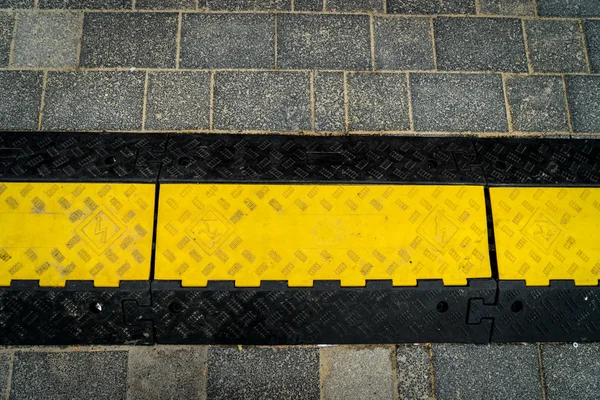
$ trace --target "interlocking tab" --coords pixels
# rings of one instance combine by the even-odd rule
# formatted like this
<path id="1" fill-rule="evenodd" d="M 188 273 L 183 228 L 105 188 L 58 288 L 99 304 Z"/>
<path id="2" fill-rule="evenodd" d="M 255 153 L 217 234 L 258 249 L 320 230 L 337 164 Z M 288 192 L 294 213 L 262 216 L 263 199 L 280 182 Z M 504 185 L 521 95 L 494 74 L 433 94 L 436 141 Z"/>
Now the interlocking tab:
<path id="1" fill-rule="evenodd" d="M 94 281 L 94 285 L 100 287 L 115 287 L 123 280 L 149 280 L 153 231 L 155 186 L 148 184 L 20 183 L 0 183 L 0 286 L 9 286 L 12 280 L 39 280 L 40 286 L 64 287 L 66 280 L 83 280 Z"/>
<path id="2" fill-rule="evenodd" d="M 484 190 L 479 186 L 297 185 L 161 184 L 157 234 L 155 280 L 180 280 L 183 286 L 205 287 L 208 281 L 219 280 L 235 281 L 236 286 L 257 287 L 263 281 L 287 281 L 290 286 L 311 287 L 314 280 L 339 280 L 342 286 L 364 286 L 367 280 L 391 280 L 395 286 L 413 286 L 421 279 L 443 279 L 445 285 L 466 285 L 468 278 L 483 278 L 492 276 L 489 261 Z"/>
<path id="3" fill-rule="evenodd" d="M 498 262 L 499 278 L 505 280 L 525 280 L 528 286 L 548 286 L 551 280 L 573 280 L 576 285 L 597 285 L 600 274 L 600 249 L 598 238 L 600 231 L 600 188 L 490 188 Z"/>

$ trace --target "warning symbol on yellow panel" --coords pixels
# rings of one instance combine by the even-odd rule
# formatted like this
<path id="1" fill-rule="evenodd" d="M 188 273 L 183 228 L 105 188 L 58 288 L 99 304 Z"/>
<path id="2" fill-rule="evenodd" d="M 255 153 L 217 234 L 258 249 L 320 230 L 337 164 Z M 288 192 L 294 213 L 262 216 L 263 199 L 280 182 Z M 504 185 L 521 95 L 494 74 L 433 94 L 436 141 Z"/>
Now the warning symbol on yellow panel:
<path id="1" fill-rule="evenodd" d="M 62 287 L 69 281 L 94 281 L 94 285 L 100 287 L 114 287 L 124 280 L 149 280 L 153 230 L 155 186 L 148 184 L 34 183 L 0 183 L 0 286 L 9 286 L 13 280 L 35 280 L 42 286 Z"/>
<path id="2" fill-rule="evenodd" d="M 102 209 L 99 209 L 88 217 L 76 231 L 81 232 L 83 239 L 94 247 L 99 255 L 106 250 L 120 235 L 124 229 L 123 225 L 119 223 L 117 218 L 113 216 L 112 218 L 108 215 L 111 213 Z"/>
<path id="3" fill-rule="evenodd" d="M 196 219 L 192 222 L 186 232 L 206 253 L 211 254 L 218 249 L 231 233 L 233 229 L 225 218 L 218 213 L 214 208 L 209 208 Z"/>
<path id="4" fill-rule="evenodd" d="M 258 286 L 264 281 L 285 281 L 291 286 L 312 286 L 315 280 L 337 280 L 344 286 L 364 286 L 368 280 L 391 280 L 395 286 L 415 286 L 419 279 L 442 279 L 447 285 L 466 285 L 468 278 L 490 278 L 487 226 L 483 188 L 462 186 L 320 185 L 266 185 L 206 184 L 188 185 L 166 184 L 161 186 L 157 230 L 155 280 L 180 280 L 183 286 L 206 286 L 209 281 L 223 280 L 234 281 L 237 286 L 251 287 Z"/>
<path id="5" fill-rule="evenodd" d="M 499 278 L 507 280 L 525 280 L 528 285 L 537 286 L 547 286 L 553 280 L 573 280 L 576 285 L 597 285 L 600 278 L 600 250 L 597 237 L 600 230 L 600 188 L 492 188 L 490 191 L 498 262 Z"/>

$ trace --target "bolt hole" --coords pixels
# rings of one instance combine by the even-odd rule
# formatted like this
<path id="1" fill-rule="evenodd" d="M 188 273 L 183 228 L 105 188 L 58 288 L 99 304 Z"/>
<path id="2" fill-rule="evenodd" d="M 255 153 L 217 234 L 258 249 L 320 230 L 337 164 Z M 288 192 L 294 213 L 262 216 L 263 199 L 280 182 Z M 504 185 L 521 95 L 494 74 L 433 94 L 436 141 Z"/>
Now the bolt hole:
<path id="1" fill-rule="evenodd" d="M 507 168 L 507 164 L 505 162 L 501 161 L 496 161 L 495 166 L 498 169 L 502 170 L 506 170 Z"/>
<path id="2" fill-rule="evenodd" d="M 102 312 L 102 304 L 98 302 L 92 302 L 89 307 L 89 309 L 92 313 L 97 314 L 98 314 Z"/>
<path id="3" fill-rule="evenodd" d="M 511 310 L 513 313 L 517 313 L 522 311 L 523 309 L 523 303 L 520 301 L 514 301 L 511 306 Z"/>
<path id="4" fill-rule="evenodd" d="M 191 162 L 190 158 L 186 157 L 181 157 L 180 159 L 179 157 L 178 163 L 180 166 L 185 167 L 189 166 L 191 163 Z"/>
<path id="5" fill-rule="evenodd" d="M 170 304 L 169 309 L 172 313 L 180 313 L 182 310 L 182 306 L 180 303 L 174 302 Z"/>
<path id="6" fill-rule="evenodd" d="M 428 167 L 433 169 L 438 167 L 439 165 L 437 161 L 433 160 L 429 160 L 427 163 Z"/>
<path id="7" fill-rule="evenodd" d="M 436 308 L 439 313 L 445 313 L 448 309 L 449 307 L 447 302 L 446 301 L 442 301 L 437 304 Z"/>
<path id="8" fill-rule="evenodd" d="M 116 157 L 112 156 L 108 156 L 104 161 L 106 165 L 112 165 L 116 163 L 117 161 Z"/>

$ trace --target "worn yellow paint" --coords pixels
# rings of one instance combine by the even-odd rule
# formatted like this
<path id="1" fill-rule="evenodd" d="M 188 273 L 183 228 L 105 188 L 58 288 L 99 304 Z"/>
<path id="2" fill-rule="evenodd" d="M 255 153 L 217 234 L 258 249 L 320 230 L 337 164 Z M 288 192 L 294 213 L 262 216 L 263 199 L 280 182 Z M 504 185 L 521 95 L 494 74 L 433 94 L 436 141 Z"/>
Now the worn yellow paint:
<path id="1" fill-rule="evenodd" d="M 94 281 L 95 286 L 110 287 L 118 286 L 121 280 L 149 280 L 153 230 L 155 186 L 139 184 L 29 183 L 0 183 L 0 286 L 7 286 L 14 280 L 38 280 L 41 286 L 63 287 L 67 280 L 79 280 Z"/>
<path id="2" fill-rule="evenodd" d="M 600 274 L 600 188 L 492 188 L 490 191 L 498 262 L 499 278 L 506 280 L 525 280 L 527 285 L 536 286 L 547 286 L 551 280 L 573 280 L 576 285 L 597 285 Z"/>
<path id="3" fill-rule="evenodd" d="M 484 192 L 482 187 L 454 186 L 407 186 L 375 185 L 364 186 L 334 185 L 297 185 L 161 184 L 157 233 L 155 280 L 180 280 L 183 286 L 206 286 L 209 280 L 229 280 L 241 287 L 255 287 L 265 280 L 287 281 L 290 286 L 311 287 L 314 280 L 339 280 L 343 286 L 364 286 L 367 280 L 392 280 L 396 286 L 412 286 L 422 279 L 442 279 L 446 285 L 465 285 L 468 278 L 483 278 L 491 276 L 489 260 Z"/>

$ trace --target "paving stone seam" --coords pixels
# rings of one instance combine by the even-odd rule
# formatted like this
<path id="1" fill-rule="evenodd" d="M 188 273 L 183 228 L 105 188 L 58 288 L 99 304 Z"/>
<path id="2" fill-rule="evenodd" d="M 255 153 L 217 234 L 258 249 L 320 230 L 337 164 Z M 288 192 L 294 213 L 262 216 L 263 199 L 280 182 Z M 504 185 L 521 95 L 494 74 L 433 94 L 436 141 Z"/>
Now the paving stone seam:
<path id="1" fill-rule="evenodd" d="M 179 12 L 178 17 L 178 23 L 176 39 L 176 50 L 175 69 L 179 69 L 180 68 L 181 48 L 181 38 L 182 26 L 183 12 Z"/>
<path id="2" fill-rule="evenodd" d="M 590 74 L 592 71 L 591 66 L 591 62 L 589 54 L 589 50 L 583 25 L 582 20 L 580 19 L 578 20 L 577 21 L 578 27 L 580 40 L 582 44 L 587 69 L 587 73 Z"/>
<path id="3" fill-rule="evenodd" d="M 37 129 L 39 132 L 42 128 L 43 113 L 45 104 L 45 98 L 48 76 L 48 71 L 44 71 L 43 73 L 42 88 L 40 101 L 38 118 L 37 125 Z"/>
<path id="4" fill-rule="evenodd" d="M 315 100 L 315 72 L 311 70 L 310 75 L 310 94 L 311 122 L 311 126 L 312 130 L 310 131 L 316 132 L 316 112 L 315 107 L 316 109 Z"/>
<path id="5" fill-rule="evenodd" d="M 547 392 L 545 376 L 543 363 L 542 348 L 541 344 L 537 343 L 538 364 L 539 366 L 539 375 L 541 384 L 542 398 L 544 400 L 548 399 L 547 398 Z"/>
<path id="6" fill-rule="evenodd" d="M 521 21 L 521 25 L 522 33 L 524 41 L 525 49 L 526 61 L 527 59 L 528 74 L 530 75 L 534 73 L 534 70 L 532 65 L 531 56 L 529 45 L 529 42 L 525 25 L 525 21 L 523 18 Z"/>
<path id="7" fill-rule="evenodd" d="M 210 79 L 209 98 L 209 126 L 210 130 L 214 130 L 213 120 L 214 122 L 214 94 L 215 78 L 216 72 L 212 70 Z"/>
<path id="8" fill-rule="evenodd" d="M 567 112 L 567 124 L 570 132 L 574 132 L 573 124 L 572 121 L 571 110 L 568 97 L 565 75 L 563 74 L 561 77 L 563 89 L 563 93 Z"/>
<path id="9" fill-rule="evenodd" d="M 502 86 L 504 97 L 506 114 L 508 126 L 508 132 L 514 132 L 514 128 L 512 118 L 512 111 L 511 106 L 509 102 L 507 85 L 506 84 L 506 75 L 504 72 L 502 75 L 501 73 L 502 82 Z"/>
<path id="10" fill-rule="evenodd" d="M 10 399 L 11 388 L 11 384 L 13 372 L 14 364 L 14 351 L 10 351 L 9 353 L 9 357 L 8 374 L 6 382 L 6 386 L 5 390 L 3 394 L 3 399 L 8 400 Z"/>
<path id="11" fill-rule="evenodd" d="M 145 129 L 147 114 L 147 101 L 148 97 L 149 77 L 149 71 L 146 71 L 144 81 L 144 90 L 142 108 L 142 124 L 141 122 L 142 131 L 146 130 Z"/>

